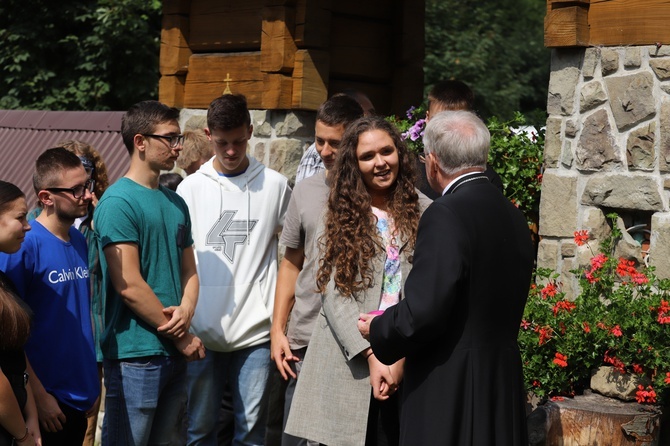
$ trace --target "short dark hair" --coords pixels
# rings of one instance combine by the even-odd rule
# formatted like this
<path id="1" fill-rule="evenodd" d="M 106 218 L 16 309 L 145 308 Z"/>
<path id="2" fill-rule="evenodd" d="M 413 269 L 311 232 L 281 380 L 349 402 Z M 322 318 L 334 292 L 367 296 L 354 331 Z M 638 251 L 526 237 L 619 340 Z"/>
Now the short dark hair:
<path id="1" fill-rule="evenodd" d="M 4 181 L 0 180 L 0 213 L 2 213 L 6 210 L 10 203 L 21 197 L 25 197 L 25 194 L 15 185 L 11 183 Z"/>
<path id="2" fill-rule="evenodd" d="M 56 187 L 58 179 L 57 176 L 66 170 L 75 169 L 82 166 L 82 162 L 78 156 L 66 149 L 61 147 L 57 147 L 48 149 L 39 156 L 36 161 L 35 170 L 33 177 L 33 185 L 36 195 L 41 190 L 51 187 Z"/>
<path id="3" fill-rule="evenodd" d="M 138 134 L 149 134 L 153 133 L 157 125 L 167 122 L 179 120 L 179 110 L 156 101 L 152 100 L 137 103 L 130 107 L 122 118 L 121 132 L 124 144 L 131 156 L 134 150 L 134 136 Z"/>
<path id="4" fill-rule="evenodd" d="M 328 126 L 332 127 L 341 125 L 347 128 L 349 124 L 363 116 L 364 112 L 361 106 L 356 100 L 344 93 L 339 93 L 334 95 L 329 99 L 320 105 L 317 111 L 316 120 L 322 122 Z"/>
<path id="5" fill-rule="evenodd" d="M 170 172 L 159 175 L 159 184 L 162 186 L 174 191 L 176 191 L 177 186 L 180 184 L 183 179 L 183 177 L 177 173 L 171 172 Z"/>
<path id="6" fill-rule="evenodd" d="M 439 103 L 445 110 L 466 110 L 470 111 L 474 110 L 474 102 L 475 98 L 474 93 L 470 87 L 463 82 L 458 80 L 446 80 L 435 83 L 428 96 L 429 107 L 432 101 Z"/>
<path id="7" fill-rule="evenodd" d="M 251 123 L 250 116 L 245 96 L 240 94 L 225 94 L 213 100 L 210 104 L 207 113 L 207 125 L 210 130 L 218 130 L 229 131 L 244 126 L 249 127 Z"/>

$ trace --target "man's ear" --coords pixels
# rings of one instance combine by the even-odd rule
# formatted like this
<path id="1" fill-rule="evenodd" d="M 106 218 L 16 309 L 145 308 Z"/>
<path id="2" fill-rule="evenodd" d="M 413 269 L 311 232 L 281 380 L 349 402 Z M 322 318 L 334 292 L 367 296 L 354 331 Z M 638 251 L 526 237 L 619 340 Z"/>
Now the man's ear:
<path id="1" fill-rule="evenodd" d="M 249 126 L 248 132 L 247 139 L 251 139 L 253 132 L 253 126 L 251 123 Z"/>
<path id="2" fill-rule="evenodd" d="M 212 134 L 209 128 L 207 127 L 206 126 L 203 130 L 209 141 L 213 140 L 212 139 Z"/>
<path id="3" fill-rule="evenodd" d="M 141 152 L 145 150 L 146 146 L 146 139 L 143 135 L 139 134 L 136 134 L 133 139 L 133 142 L 135 149 Z"/>
<path id="4" fill-rule="evenodd" d="M 38 201 L 42 203 L 44 207 L 53 206 L 53 201 L 51 192 L 50 192 L 46 190 L 41 190 L 37 195 Z"/>

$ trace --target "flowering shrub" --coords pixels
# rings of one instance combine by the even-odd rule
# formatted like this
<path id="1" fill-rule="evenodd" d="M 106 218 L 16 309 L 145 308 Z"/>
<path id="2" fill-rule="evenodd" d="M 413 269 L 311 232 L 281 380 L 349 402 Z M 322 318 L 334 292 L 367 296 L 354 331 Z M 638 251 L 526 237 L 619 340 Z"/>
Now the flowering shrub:
<path id="1" fill-rule="evenodd" d="M 491 147 L 489 153 L 488 164 L 500 175 L 503 185 L 503 192 L 516 206 L 523 211 L 530 223 L 536 222 L 539 209 L 542 165 L 544 142 L 544 130 L 536 131 L 529 134 L 519 130 L 525 123 L 523 115 L 517 112 L 512 120 L 504 122 L 499 121 L 495 116 L 487 120 L 487 126 L 491 134 Z M 423 146 L 422 139 L 425 128 L 425 119 L 426 105 L 408 109 L 404 117 L 391 116 L 387 119 L 396 125 L 409 149 L 416 153 L 423 152 Z"/>
<path id="2" fill-rule="evenodd" d="M 540 397 L 578 394 L 589 385 L 591 370 L 603 365 L 610 365 L 622 372 L 648 376 L 652 384 L 646 387 L 639 385 L 636 399 L 642 403 L 658 403 L 670 387 L 670 296 L 670 281 L 656 279 L 652 268 L 638 269 L 634 260 L 613 257 L 614 247 L 622 235 L 616 224 L 612 224 L 612 234 L 601 245 L 600 253 L 594 253 L 587 267 L 572 272 L 579 276 L 580 293 L 573 302 L 566 300 L 556 273 L 546 269 L 537 269 L 535 283 L 531 288 L 520 329 L 519 342 L 522 354 L 527 388 Z M 576 231 L 574 240 L 578 246 L 588 246 L 588 231 Z M 613 214 L 607 217 L 614 222 L 617 216 Z"/>

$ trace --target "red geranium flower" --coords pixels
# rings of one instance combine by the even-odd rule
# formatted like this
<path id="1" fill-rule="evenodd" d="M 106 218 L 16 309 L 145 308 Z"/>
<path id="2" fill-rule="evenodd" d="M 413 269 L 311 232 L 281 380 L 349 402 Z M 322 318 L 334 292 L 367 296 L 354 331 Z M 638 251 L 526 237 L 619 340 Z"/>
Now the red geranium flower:
<path id="1" fill-rule="evenodd" d="M 555 357 L 552 362 L 560 367 L 567 367 L 568 363 L 567 362 L 567 356 L 564 355 L 558 352 L 555 353 Z"/>
<path id="2" fill-rule="evenodd" d="M 582 230 L 578 231 L 574 231 L 574 241 L 578 246 L 582 246 L 587 242 L 589 238 L 589 234 L 587 230 Z"/>
<path id="3" fill-rule="evenodd" d="M 544 300 L 548 297 L 553 297 L 557 294 L 558 289 L 555 283 L 553 282 L 549 282 L 541 291 L 541 293 Z"/>
<path id="4" fill-rule="evenodd" d="M 594 271 L 595 270 L 600 269 L 605 263 L 608 259 L 604 254 L 600 253 L 599 253 L 591 259 L 591 265 Z"/>
<path id="5" fill-rule="evenodd" d="M 641 385 L 638 385 L 638 389 L 636 393 L 636 399 L 638 403 L 656 403 L 656 394 L 652 386 L 647 386 L 646 389 Z"/>
<path id="6" fill-rule="evenodd" d="M 666 384 L 670 384 L 670 372 L 666 372 L 666 378 L 664 379 L 664 383 Z"/>
<path id="7" fill-rule="evenodd" d="M 621 337 L 623 334 L 621 330 L 619 325 L 615 325 L 610 331 L 615 337 Z"/>

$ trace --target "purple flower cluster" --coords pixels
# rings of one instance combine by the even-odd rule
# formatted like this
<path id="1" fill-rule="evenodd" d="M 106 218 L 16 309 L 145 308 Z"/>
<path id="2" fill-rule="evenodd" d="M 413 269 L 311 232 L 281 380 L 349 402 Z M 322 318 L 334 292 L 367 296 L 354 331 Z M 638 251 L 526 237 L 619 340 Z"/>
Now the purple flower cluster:
<path id="1" fill-rule="evenodd" d="M 425 119 L 420 119 L 406 132 L 402 133 L 403 140 L 406 140 L 408 137 L 411 141 L 415 141 L 420 138 L 424 135 Z"/>

